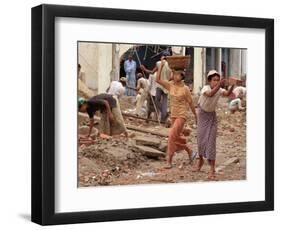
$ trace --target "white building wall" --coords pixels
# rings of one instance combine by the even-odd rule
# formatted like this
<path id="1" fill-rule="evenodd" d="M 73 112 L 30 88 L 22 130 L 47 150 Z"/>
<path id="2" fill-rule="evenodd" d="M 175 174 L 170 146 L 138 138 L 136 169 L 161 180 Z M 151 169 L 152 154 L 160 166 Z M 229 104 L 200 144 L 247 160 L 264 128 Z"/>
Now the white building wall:
<path id="1" fill-rule="evenodd" d="M 116 65 L 115 67 L 119 70 L 120 66 L 120 57 L 130 48 L 134 46 L 125 44 L 115 46 L 115 54 L 117 54 L 115 57 L 116 60 L 113 62 L 113 52 L 112 48 L 112 44 L 102 43 L 98 43 L 80 42 L 78 45 L 78 63 L 80 63 L 82 67 L 81 71 L 85 73 L 86 85 L 90 88 L 94 90 L 98 93 L 104 93 L 108 87 L 110 83 L 112 72 L 113 63 Z"/>
<path id="2" fill-rule="evenodd" d="M 85 72 L 86 81 L 86 85 L 90 88 L 94 90 L 98 93 L 102 93 L 106 91 L 110 83 L 110 73 L 112 69 L 112 44 L 98 43 L 92 43 L 80 42 L 78 49 L 78 61 L 82 67 L 81 71 Z"/>
<path id="3" fill-rule="evenodd" d="M 97 89 L 98 87 L 98 81 L 97 77 L 98 75 L 97 62 L 98 58 L 98 54 L 96 51 L 97 45 L 94 43 L 88 43 L 80 42 L 78 45 L 78 62 L 82 67 L 81 71 L 85 73 L 86 82 L 85 82 L 88 87 L 92 89 Z"/>
<path id="4" fill-rule="evenodd" d="M 98 58 L 99 58 L 97 67 L 98 71 L 98 93 L 104 93 L 109 86 L 110 84 L 110 75 L 112 68 L 112 44 L 100 44 L 98 47 Z"/>
<path id="5" fill-rule="evenodd" d="M 206 67 L 206 48 L 194 48 L 194 70 L 193 89 L 193 93 L 196 94 L 200 93 L 200 92 L 202 88 L 205 83 Z"/>

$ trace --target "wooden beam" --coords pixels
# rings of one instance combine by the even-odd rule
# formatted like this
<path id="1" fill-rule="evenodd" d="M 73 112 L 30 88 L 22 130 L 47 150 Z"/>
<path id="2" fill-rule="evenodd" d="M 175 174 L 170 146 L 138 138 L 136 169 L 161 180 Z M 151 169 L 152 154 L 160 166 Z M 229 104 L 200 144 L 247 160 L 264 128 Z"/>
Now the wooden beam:
<path id="1" fill-rule="evenodd" d="M 145 133 L 149 133 L 155 135 L 163 137 L 168 137 L 168 130 L 167 132 L 163 132 L 157 131 L 152 130 L 139 127 L 127 124 L 126 123 L 126 128 L 130 130 L 133 130 Z"/>
<path id="2" fill-rule="evenodd" d="M 147 120 L 153 122 L 158 123 L 158 121 L 153 119 L 148 119 L 138 116 L 135 115 L 122 112 L 122 115 L 128 117 L 130 117 L 142 120 Z"/>

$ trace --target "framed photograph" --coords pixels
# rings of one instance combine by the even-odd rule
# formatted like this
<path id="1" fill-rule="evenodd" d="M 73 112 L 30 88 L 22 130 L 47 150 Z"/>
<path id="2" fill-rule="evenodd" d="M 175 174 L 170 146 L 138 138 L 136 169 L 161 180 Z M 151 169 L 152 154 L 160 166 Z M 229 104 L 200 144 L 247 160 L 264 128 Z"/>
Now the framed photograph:
<path id="1" fill-rule="evenodd" d="M 133 10 L 53 5 L 41 5 L 32 8 L 32 222 L 45 225 L 171 217 L 261 211 L 274 210 L 274 20 L 270 19 Z"/>

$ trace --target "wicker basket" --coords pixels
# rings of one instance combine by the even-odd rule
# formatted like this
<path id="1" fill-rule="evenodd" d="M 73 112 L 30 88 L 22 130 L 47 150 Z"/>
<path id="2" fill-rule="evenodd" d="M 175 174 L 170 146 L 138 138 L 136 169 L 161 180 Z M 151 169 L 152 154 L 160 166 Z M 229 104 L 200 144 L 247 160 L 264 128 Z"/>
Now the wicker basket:
<path id="1" fill-rule="evenodd" d="M 167 56 L 166 58 L 170 68 L 173 69 L 187 69 L 189 67 L 190 63 L 190 59 L 191 59 L 190 55 L 186 55 L 188 56 Z"/>
<path id="2" fill-rule="evenodd" d="M 233 84 L 237 86 L 241 86 L 245 85 L 245 82 L 244 81 L 239 79 L 235 77 L 229 77 L 228 82 L 229 85 L 232 85 Z"/>

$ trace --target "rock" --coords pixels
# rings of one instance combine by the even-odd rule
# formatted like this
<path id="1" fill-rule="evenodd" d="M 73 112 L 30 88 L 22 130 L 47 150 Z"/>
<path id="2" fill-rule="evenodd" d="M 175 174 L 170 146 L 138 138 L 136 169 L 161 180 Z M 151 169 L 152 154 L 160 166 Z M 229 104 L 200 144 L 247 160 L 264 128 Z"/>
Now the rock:
<path id="1" fill-rule="evenodd" d="M 216 171 L 219 172 L 223 170 L 228 166 L 234 163 L 238 163 L 239 162 L 239 158 L 235 157 L 233 157 L 229 159 L 216 168 Z"/>
<path id="2" fill-rule="evenodd" d="M 158 147 L 160 144 L 160 142 L 161 140 L 157 138 L 153 137 L 135 136 L 137 137 L 134 137 L 135 142 L 136 140 L 136 145 L 152 146 L 158 148 Z"/>
<path id="3" fill-rule="evenodd" d="M 80 127 L 79 128 L 79 134 L 82 135 L 88 135 L 89 131 L 89 127 L 85 125 L 84 125 Z M 98 129 L 97 129 L 93 127 L 92 130 L 91 135 L 89 135 L 93 138 L 95 138 L 98 134 Z"/>
<path id="4" fill-rule="evenodd" d="M 167 150 L 167 144 L 168 146 L 167 141 L 161 141 L 159 146 L 158 149 L 163 152 L 166 152 Z"/>
<path id="5" fill-rule="evenodd" d="M 234 128 L 230 128 L 229 130 L 230 132 L 234 132 L 236 130 Z"/>
<path id="6" fill-rule="evenodd" d="M 116 160 L 123 161 L 123 162 L 127 160 L 128 158 L 128 154 L 130 154 L 130 150 L 125 149 L 120 147 L 110 147 L 106 149 L 105 148 L 104 153 L 111 157 L 112 158 Z"/>
<path id="7" fill-rule="evenodd" d="M 78 121 L 79 125 L 81 125 L 87 123 L 89 120 L 89 116 L 86 114 L 79 112 L 78 115 Z"/>
<path id="8" fill-rule="evenodd" d="M 137 135 L 133 132 L 130 132 L 128 136 L 129 138 L 133 138 Z"/>
<path id="9" fill-rule="evenodd" d="M 165 153 L 150 147 L 146 146 L 135 145 L 135 149 L 141 153 L 142 155 L 147 157 L 154 158 L 165 157 Z"/>

